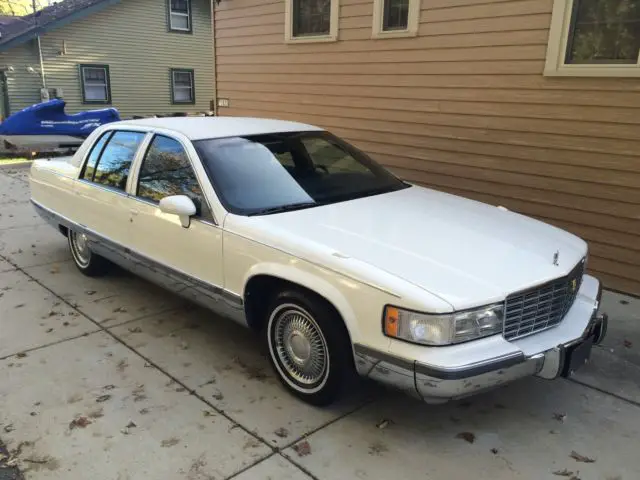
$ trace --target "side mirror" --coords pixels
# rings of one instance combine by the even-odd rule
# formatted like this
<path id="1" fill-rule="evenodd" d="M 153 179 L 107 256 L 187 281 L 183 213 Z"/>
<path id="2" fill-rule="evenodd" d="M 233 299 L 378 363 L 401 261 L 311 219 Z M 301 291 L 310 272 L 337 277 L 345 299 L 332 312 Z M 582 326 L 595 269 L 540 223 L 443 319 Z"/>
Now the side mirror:
<path id="1" fill-rule="evenodd" d="M 172 195 L 164 198 L 160 200 L 159 205 L 160 210 L 164 213 L 171 214 L 179 216 L 181 223 L 184 228 L 188 228 L 190 225 L 190 217 L 196 214 L 196 206 L 190 198 L 184 195 Z"/>

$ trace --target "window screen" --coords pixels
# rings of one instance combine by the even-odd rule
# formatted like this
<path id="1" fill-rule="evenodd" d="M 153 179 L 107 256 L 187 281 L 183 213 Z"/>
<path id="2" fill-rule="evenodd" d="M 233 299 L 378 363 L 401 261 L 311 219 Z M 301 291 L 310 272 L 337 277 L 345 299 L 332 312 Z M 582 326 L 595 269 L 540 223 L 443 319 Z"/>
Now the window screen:
<path id="1" fill-rule="evenodd" d="M 292 32 L 294 37 L 303 36 L 325 35 L 330 34 L 331 0 L 292 0 L 293 4 L 293 19 Z"/>
<path id="2" fill-rule="evenodd" d="M 400 30 L 406 30 L 408 27 L 408 22 L 409 0 L 384 0 L 383 31 Z"/>
<path id="3" fill-rule="evenodd" d="M 107 65 L 80 65 L 81 75 L 83 99 L 83 103 L 111 103 L 109 76 L 109 70 Z"/>
<path id="4" fill-rule="evenodd" d="M 571 64 L 608 64 L 634 64 L 638 63 L 640 51 L 640 0 L 574 0 L 566 57 L 566 63 Z"/>
<path id="5" fill-rule="evenodd" d="M 173 103 L 194 103 L 195 99 L 194 86 L 194 78 L 193 70 L 189 70 L 171 69 L 172 87 L 172 95 Z"/>
<path id="6" fill-rule="evenodd" d="M 191 31 L 191 9 L 190 0 L 170 0 L 169 6 L 170 10 L 169 14 L 170 16 L 170 29 L 180 31 Z"/>

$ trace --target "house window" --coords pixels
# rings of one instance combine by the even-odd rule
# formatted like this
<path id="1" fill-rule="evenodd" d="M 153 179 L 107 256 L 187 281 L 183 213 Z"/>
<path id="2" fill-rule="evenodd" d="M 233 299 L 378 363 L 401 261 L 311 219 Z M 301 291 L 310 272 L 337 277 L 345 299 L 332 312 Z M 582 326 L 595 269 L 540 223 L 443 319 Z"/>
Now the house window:
<path id="1" fill-rule="evenodd" d="M 169 0 L 169 26 L 171 31 L 187 32 L 191 32 L 192 28 L 191 5 L 191 0 Z"/>
<path id="2" fill-rule="evenodd" d="M 177 104 L 195 104 L 195 98 L 194 71 L 191 69 L 171 69 L 171 81 L 172 103 Z"/>
<path id="3" fill-rule="evenodd" d="M 409 0 L 384 0 L 383 21 L 383 31 L 404 30 L 408 27 L 408 14 Z"/>
<path id="4" fill-rule="evenodd" d="M 80 65 L 80 75 L 82 91 L 83 103 L 94 103 L 107 104 L 111 103 L 111 97 L 109 73 L 109 67 L 106 65 Z"/>
<path id="5" fill-rule="evenodd" d="M 640 76 L 640 0 L 554 0 L 554 4 L 545 69 L 545 75 L 588 76 Z"/>
<path id="6" fill-rule="evenodd" d="M 336 41 L 338 32 L 338 15 L 339 7 L 338 0 L 286 0 L 285 9 L 285 41 L 290 42 L 302 43 L 309 42 Z"/>
<path id="7" fill-rule="evenodd" d="M 416 36 L 418 31 L 420 10 L 420 0 L 374 0 L 373 29 L 372 34 L 373 38 L 402 37 Z"/>

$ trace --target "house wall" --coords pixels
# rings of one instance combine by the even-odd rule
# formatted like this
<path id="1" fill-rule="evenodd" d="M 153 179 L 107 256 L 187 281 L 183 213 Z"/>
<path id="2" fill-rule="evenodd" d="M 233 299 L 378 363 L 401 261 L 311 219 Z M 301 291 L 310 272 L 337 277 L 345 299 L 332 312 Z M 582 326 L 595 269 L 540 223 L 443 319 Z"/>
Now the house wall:
<path id="1" fill-rule="evenodd" d="M 47 86 L 62 88 L 69 113 L 103 106 L 83 104 L 78 64 L 109 64 L 112 102 L 124 118 L 134 115 L 164 114 L 174 112 L 202 112 L 210 110 L 210 102 L 213 98 L 214 70 L 210 0 L 192 0 L 193 34 L 168 32 L 167 5 L 164 0 L 127 0 L 45 34 L 42 39 Z M 0 64 L 20 64 L 11 80 L 12 112 L 40 101 L 40 76 L 27 74 L 23 65 L 27 63 L 39 69 L 37 47 L 28 44 L 0 54 Z M 171 105 L 170 68 L 186 68 L 195 70 L 195 105 Z M 61 54 L 64 42 L 67 54 Z"/>
<path id="2" fill-rule="evenodd" d="M 0 52 L 0 66 L 13 66 L 14 72 L 7 72 L 7 86 L 9 94 L 9 102 L 10 112 L 14 112 L 40 101 L 40 96 L 41 80 L 38 73 L 27 73 L 27 67 L 39 68 L 39 61 L 36 41 L 30 41 L 5 52 Z"/>
<path id="3" fill-rule="evenodd" d="M 371 40 L 373 0 L 340 0 L 339 42 L 329 43 L 284 44 L 284 0 L 222 0 L 215 12 L 217 97 L 229 99 L 230 108 L 219 108 L 219 115 L 246 115 L 292 119 L 324 126 L 354 143 L 406 179 L 427 186 L 506 207 L 564 228 L 590 241 L 589 269 L 610 287 L 640 295 L 640 83 L 637 79 L 593 78 L 544 78 L 543 71 L 553 0 L 422 0 L 418 38 Z"/>

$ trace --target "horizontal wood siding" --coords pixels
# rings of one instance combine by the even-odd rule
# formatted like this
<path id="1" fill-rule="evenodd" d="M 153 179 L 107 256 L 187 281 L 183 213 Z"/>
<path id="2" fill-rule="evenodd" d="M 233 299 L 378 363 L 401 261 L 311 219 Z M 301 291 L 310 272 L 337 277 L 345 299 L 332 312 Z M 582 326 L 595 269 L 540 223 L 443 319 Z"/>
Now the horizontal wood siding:
<path id="1" fill-rule="evenodd" d="M 13 72 L 7 71 L 7 83 L 9 98 L 10 114 L 20 110 L 26 106 L 31 105 L 40 101 L 41 78 L 39 73 L 39 59 L 36 41 L 31 41 L 8 51 L 0 53 L 0 66 L 9 67 L 13 67 Z M 27 70 L 28 66 L 34 68 L 34 73 L 29 73 Z"/>
<path id="2" fill-rule="evenodd" d="M 246 115 L 296 120 L 320 125 L 348 139 L 404 178 L 416 183 L 509 208 L 566 229 L 590 241 L 590 269 L 610 287 L 640 295 L 640 83 L 637 79 L 603 78 L 546 78 L 542 76 L 553 0 L 422 0 L 418 37 L 371 40 L 373 0 L 340 0 L 339 42 L 291 45 L 284 42 L 284 2 L 280 0 L 222 0 L 215 11 L 215 33 L 218 97 L 230 99 L 230 108 L 219 108 L 219 115 Z"/>
<path id="3" fill-rule="evenodd" d="M 210 110 L 210 103 L 213 99 L 214 67 L 212 30 L 209 0 L 192 0 L 193 16 L 193 34 L 169 32 L 167 20 L 167 4 L 165 0 L 127 0 L 46 34 L 42 38 L 47 84 L 49 88 L 62 88 L 68 111 L 75 112 L 101 106 L 83 104 L 78 64 L 109 64 L 111 85 L 112 105 L 118 109 L 124 118 L 134 115 L 166 114 L 176 112 L 202 112 Z M 196 105 L 172 105 L 171 100 L 170 68 L 194 69 Z M 37 75 L 31 77 L 36 83 L 20 84 L 19 92 L 15 94 L 15 110 L 39 101 L 39 79 Z M 37 50 L 31 46 L 36 55 L 30 59 L 34 68 L 39 68 Z M 67 54 L 61 54 L 64 42 Z"/>

